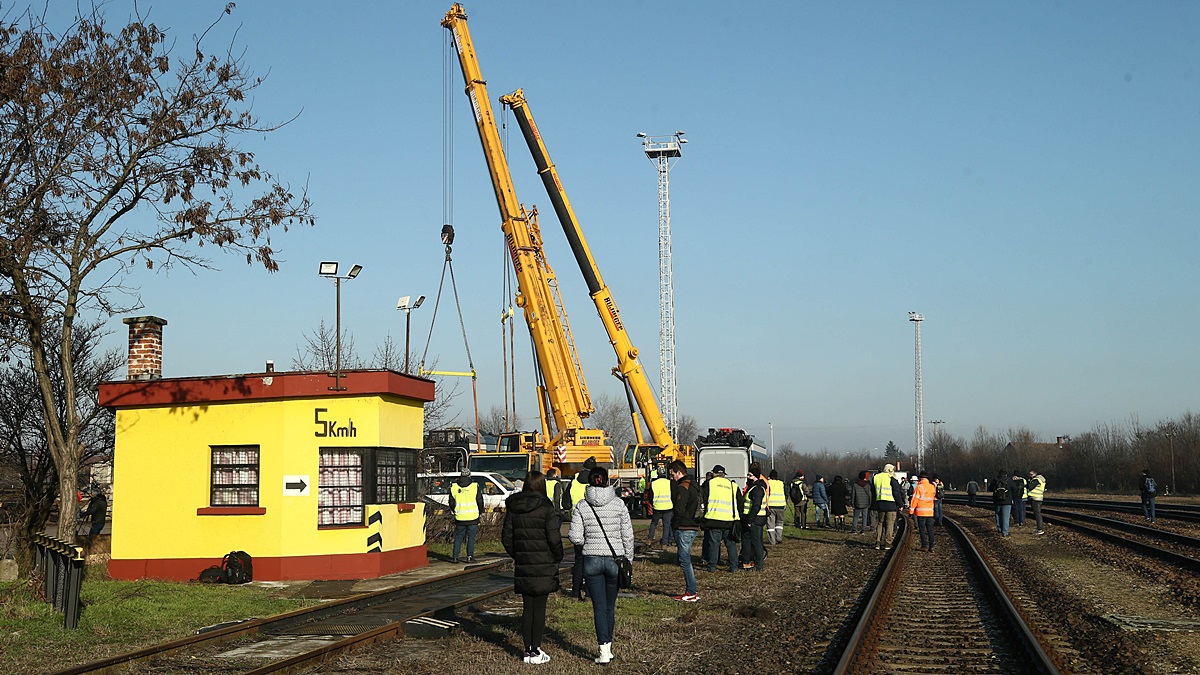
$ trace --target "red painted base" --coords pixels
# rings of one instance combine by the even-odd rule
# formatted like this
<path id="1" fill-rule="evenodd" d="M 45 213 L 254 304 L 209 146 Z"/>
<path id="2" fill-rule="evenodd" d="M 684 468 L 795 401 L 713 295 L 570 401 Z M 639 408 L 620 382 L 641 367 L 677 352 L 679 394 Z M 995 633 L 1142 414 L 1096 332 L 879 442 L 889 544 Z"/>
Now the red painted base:
<path id="1" fill-rule="evenodd" d="M 428 565 L 427 552 L 425 545 L 415 547 L 372 553 L 308 556 L 294 556 L 269 558 L 255 557 L 251 550 L 254 580 L 263 581 L 307 580 L 343 580 L 375 578 Z M 221 564 L 221 558 L 164 559 L 114 559 L 108 562 L 108 573 L 111 578 L 124 580 L 151 579 L 186 581 L 197 579 L 201 571 L 211 566 Z"/>

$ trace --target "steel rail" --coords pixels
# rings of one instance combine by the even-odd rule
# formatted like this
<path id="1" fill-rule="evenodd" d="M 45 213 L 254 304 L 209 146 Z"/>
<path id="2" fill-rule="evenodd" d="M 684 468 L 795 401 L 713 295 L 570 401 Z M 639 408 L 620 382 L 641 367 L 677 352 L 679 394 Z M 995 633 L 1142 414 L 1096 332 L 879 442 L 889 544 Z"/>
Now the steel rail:
<path id="1" fill-rule="evenodd" d="M 1065 526 L 1092 537 L 1133 550 L 1139 553 L 1188 570 L 1200 574 L 1200 559 L 1173 552 L 1119 535 L 1104 531 L 1061 516 L 1056 516 L 1047 521 L 1060 526 Z"/>
<path id="2" fill-rule="evenodd" d="M 910 550 L 911 528 L 908 524 L 908 519 L 899 514 L 896 523 L 902 530 L 893 541 L 892 548 L 885 557 L 880 569 L 868 590 L 866 602 L 856 606 L 851 615 L 853 629 L 833 671 L 834 675 L 853 673 L 861 658 L 869 654 L 876 646 L 877 641 L 872 635 L 871 628 L 886 615 L 895 596 L 895 586 L 900 583 L 900 570 Z"/>
<path id="3" fill-rule="evenodd" d="M 184 638 L 91 662 L 56 672 L 54 675 L 73 675 L 128 672 L 133 664 L 145 662 L 150 660 L 213 647 L 244 638 L 330 617 L 411 595 L 443 585 L 458 584 L 469 578 L 492 573 L 511 565 L 511 560 L 506 559 L 473 567 L 441 577 L 416 581 L 399 586 L 340 599 L 270 617 L 252 619 Z"/>
<path id="4" fill-rule="evenodd" d="M 904 539 L 893 552 L 899 554 L 890 557 L 882 564 L 882 571 L 867 590 L 867 599 L 853 615 L 854 628 L 833 671 L 837 675 L 859 672 L 868 667 L 879 647 L 879 633 L 888 618 L 903 569 L 909 557 L 911 535 L 906 531 L 912 528 L 907 526 Z M 1029 626 L 1018 604 L 1013 601 L 1005 586 L 963 529 L 948 518 L 944 518 L 945 529 L 958 541 L 964 560 L 983 589 L 981 595 L 989 601 L 998 617 L 1005 623 L 1008 634 L 1025 659 L 1021 665 L 1026 671 L 1051 675 L 1059 672 L 1054 659 Z"/>

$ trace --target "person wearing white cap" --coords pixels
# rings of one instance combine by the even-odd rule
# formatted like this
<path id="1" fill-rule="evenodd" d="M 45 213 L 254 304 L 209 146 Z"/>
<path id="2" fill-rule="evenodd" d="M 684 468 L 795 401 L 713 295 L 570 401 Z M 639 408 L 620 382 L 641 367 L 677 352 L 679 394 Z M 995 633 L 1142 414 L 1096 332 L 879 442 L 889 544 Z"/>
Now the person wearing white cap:
<path id="1" fill-rule="evenodd" d="M 884 470 L 876 474 L 872 480 L 875 509 L 879 514 L 876 533 L 876 550 L 885 549 L 890 549 L 894 533 L 895 524 L 900 505 L 904 503 L 903 491 L 895 477 L 895 466 L 889 463 L 884 466 Z"/>

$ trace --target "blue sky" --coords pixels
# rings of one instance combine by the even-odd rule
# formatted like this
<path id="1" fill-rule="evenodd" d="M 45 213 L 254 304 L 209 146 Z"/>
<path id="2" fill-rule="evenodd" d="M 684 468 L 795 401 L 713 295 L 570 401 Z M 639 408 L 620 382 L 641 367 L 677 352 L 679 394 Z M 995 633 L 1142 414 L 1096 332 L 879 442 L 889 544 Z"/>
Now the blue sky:
<path id="1" fill-rule="evenodd" d="M 1178 2 L 778 3 L 750 8 L 727 2 L 472 3 L 465 6 L 491 98 L 523 87 L 586 234 L 657 388 L 658 318 L 656 175 L 634 134 L 685 130 L 690 141 L 671 175 L 679 408 L 705 426 L 738 426 L 804 451 L 914 445 L 913 309 L 922 313 L 924 412 L 954 435 L 1026 426 L 1047 439 L 1136 415 L 1145 423 L 1196 409 L 1200 227 L 1200 4 Z M 333 284 L 315 275 L 320 259 L 364 264 L 362 276 L 343 286 L 343 321 L 365 356 L 388 333 L 403 341 L 404 315 L 393 308 L 399 295 L 435 294 L 441 269 L 443 64 L 448 63 L 453 107 L 455 267 L 484 409 L 503 403 L 499 325 L 503 255 L 498 213 L 447 32 L 438 25 L 450 2 L 244 2 L 211 36 L 213 49 L 236 32 L 247 63 L 266 78 L 253 107 L 267 121 L 300 117 L 275 135 L 243 139 L 264 165 L 295 186 L 307 184 L 319 223 L 274 237 L 285 263 L 276 275 L 218 256 L 219 272 L 136 273 L 146 313 L 165 317 L 165 376 L 256 372 L 267 358 L 286 367 L 306 331 L 334 318 Z M 542 206 L 547 253 L 559 276 L 593 394 L 623 395 L 609 372 L 615 359 L 514 124 L 508 156 L 522 202 Z M 187 49 L 187 37 L 220 15 L 224 2 L 139 3 Z M 442 306 L 430 350 L 446 369 L 466 369 L 466 358 L 452 307 Z M 527 422 L 535 412 L 527 346 L 518 346 L 519 403 Z M 413 348 L 423 348 L 432 306 L 413 312 Z M 117 0 L 106 5 L 110 23 L 123 21 L 133 4 Z M 125 327 L 114 317 L 111 344 L 122 346 Z"/>

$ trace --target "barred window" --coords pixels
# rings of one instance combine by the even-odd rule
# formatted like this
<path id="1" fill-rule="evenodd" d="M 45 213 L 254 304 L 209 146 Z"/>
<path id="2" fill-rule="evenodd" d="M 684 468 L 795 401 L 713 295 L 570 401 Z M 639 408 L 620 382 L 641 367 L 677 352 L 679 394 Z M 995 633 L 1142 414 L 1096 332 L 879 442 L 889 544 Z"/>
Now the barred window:
<path id="1" fill-rule="evenodd" d="M 320 453 L 318 491 L 318 527 L 363 525 L 365 516 L 365 505 L 413 501 L 416 496 L 417 450 L 404 448 L 321 448 Z"/>
<path id="2" fill-rule="evenodd" d="M 363 467 L 363 449 L 320 449 L 318 495 L 318 526 L 360 525 L 364 522 Z"/>
<path id="3" fill-rule="evenodd" d="M 211 480 L 210 507 L 257 507 L 259 503 L 259 445 L 246 445 L 244 446 L 211 446 Z"/>
<path id="4" fill-rule="evenodd" d="M 413 501 L 416 497 L 417 451 L 412 449 L 379 448 L 376 452 L 376 490 L 373 503 L 397 503 Z"/>

